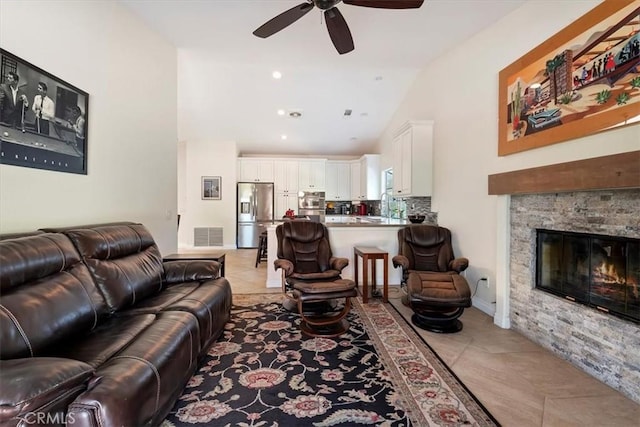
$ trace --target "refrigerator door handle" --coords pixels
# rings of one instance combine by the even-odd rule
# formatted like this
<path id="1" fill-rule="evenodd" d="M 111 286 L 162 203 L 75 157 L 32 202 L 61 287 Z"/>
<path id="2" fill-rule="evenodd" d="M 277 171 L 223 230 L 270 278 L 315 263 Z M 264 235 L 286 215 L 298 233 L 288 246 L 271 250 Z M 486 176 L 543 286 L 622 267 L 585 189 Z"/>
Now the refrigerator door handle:
<path id="1" fill-rule="evenodd" d="M 252 197 L 252 216 L 253 221 L 256 221 L 257 219 L 257 191 L 254 186 Z"/>

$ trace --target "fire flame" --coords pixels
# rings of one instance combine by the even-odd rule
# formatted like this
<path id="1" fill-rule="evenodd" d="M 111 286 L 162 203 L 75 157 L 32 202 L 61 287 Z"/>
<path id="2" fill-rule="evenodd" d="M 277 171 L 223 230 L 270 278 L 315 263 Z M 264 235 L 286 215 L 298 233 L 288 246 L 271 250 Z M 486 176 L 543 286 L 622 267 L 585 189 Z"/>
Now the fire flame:
<path id="1" fill-rule="evenodd" d="M 626 284 L 625 277 L 620 276 L 617 271 L 614 264 L 603 262 L 600 266 L 596 267 L 594 271 L 594 275 L 602 281 L 608 283 Z"/>
<path id="2" fill-rule="evenodd" d="M 635 284 L 626 282 L 626 277 L 619 274 L 614 264 L 603 261 L 600 265 L 595 268 L 593 273 L 594 281 L 596 281 L 607 284 L 612 284 L 625 285 L 630 286 L 634 297 L 638 298 L 638 288 Z"/>

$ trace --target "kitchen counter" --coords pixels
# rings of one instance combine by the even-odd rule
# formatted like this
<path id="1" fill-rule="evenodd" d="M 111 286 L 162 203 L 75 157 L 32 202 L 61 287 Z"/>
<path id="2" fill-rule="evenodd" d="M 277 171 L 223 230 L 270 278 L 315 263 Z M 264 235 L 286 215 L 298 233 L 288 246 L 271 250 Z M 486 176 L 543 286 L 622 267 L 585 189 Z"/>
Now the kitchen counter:
<path id="1" fill-rule="evenodd" d="M 377 216 L 366 216 L 344 215 L 326 215 L 325 220 L 325 225 L 328 227 L 342 227 L 347 226 L 351 227 L 374 226 L 396 226 L 409 225 L 410 221 L 403 219 L 395 219 Z"/>
<path id="2" fill-rule="evenodd" d="M 376 247 L 389 253 L 388 259 L 389 284 L 396 285 L 401 282 L 401 269 L 395 269 L 392 264 L 392 257 L 398 253 L 398 240 L 397 235 L 399 229 L 411 224 L 409 220 L 391 219 L 381 217 L 365 216 L 327 215 L 324 222 L 329 230 L 329 238 L 333 256 L 349 258 L 349 265 L 343 270 L 342 277 L 348 279 L 353 279 L 354 247 L 361 246 Z M 277 240 L 275 231 L 279 221 L 267 227 L 268 236 L 267 241 L 268 246 L 267 277 L 266 287 L 281 287 L 281 271 L 273 268 L 277 252 Z M 383 283 L 383 268 L 377 268 L 377 283 Z"/>

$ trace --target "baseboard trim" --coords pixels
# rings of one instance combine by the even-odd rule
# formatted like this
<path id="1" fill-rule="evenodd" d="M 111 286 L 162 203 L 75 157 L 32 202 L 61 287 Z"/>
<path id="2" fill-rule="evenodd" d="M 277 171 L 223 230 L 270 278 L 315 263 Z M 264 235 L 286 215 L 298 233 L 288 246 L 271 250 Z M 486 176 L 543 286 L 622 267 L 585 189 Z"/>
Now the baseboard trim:
<path id="1" fill-rule="evenodd" d="M 272 279 L 266 281 L 266 287 L 269 288 L 278 288 L 282 286 L 282 282 L 281 279 Z"/>
<path id="2" fill-rule="evenodd" d="M 496 304 L 494 303 L 488 303 L 485 301 L 481 299 L 477 298 L 473 298 L 472 301 L 472 305 L 476 308 L 489 315 L 493 317 L 495 315 L 496 309 Z"/>

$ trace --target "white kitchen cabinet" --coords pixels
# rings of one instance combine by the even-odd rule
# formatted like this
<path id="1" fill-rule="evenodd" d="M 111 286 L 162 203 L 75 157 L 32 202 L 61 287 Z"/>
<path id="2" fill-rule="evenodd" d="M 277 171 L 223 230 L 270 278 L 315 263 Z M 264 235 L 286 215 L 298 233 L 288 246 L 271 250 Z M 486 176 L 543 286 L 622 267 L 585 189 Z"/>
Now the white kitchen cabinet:
<path id="1" fill-rule="evenodd" d="M 333 201 L 342 201 L 351 200 L 351 180 L 350 161 L 326 161 L 326 176 L 325 199 Z"/>
<path id="2" fill-rule="evenodd" d="M 409 121 L 400 128 L 393 140 L 393 194 L 397 197 L 426 197 L 432 195 L 432 181 L 433 157 L 432 153 L 433 139 L 433 121 Z"/>
<path id="3" fill-rule="evenodd" d="M 276 193 L 292 194 L 297 196 L 298 190 L 298 181 L 299 165 L 297 160 L 286 160 L 276 159 L 274 162 L 274 185 Z"/>
<path id="4" fill-rule="evenodd" d="M 361 193 L 365 200 L 379 200 L 381 196 L 381 186 L 380 155 L 376 154 L 365 154 L 359 159 L 361 182 L 360 181 Z"/>
<path id="5" fill-rule="evenodd" d="M 299 160 L 298 165 L 299 169 L 298 178 L 298 187 L 299 191 L 325 191 L 326 164 L 326 160 L 322 159 L 314 159 L 312 160 Z"/>
<path id="6" fill-rule="evenodd" d="M 238 177 L 240 182 L 274 182 L 274 159 L 238 158 L 238 164 L 239 170 Z"/>
<path id="7" fill-rule="evenodd" d="M 379 200 L 381 195 L 380 178 L 380 155 L 376 154 L 365 154 L 359 160 L 351 162 L 351 200 Z"/>
<path id="8" fill-rule="evenodd" d="M 283 193 L 275 193 L 275 204 L 274 219 L 279 219 L 286 214 L 287 210 L 292 209 L 296 215 L 298 212 L 298 198 L 297 194 Z"/>
<path id="9" fill-rule="evenodd" d="M 362 195 L 360 183 L 361 181 L 361 168 L 359 160 L 355 160 L 350 162 L 350 174 L 351 182 L 350 180 L 351 196 L 351 200 L 356 201 L 361 199 Z"/>

